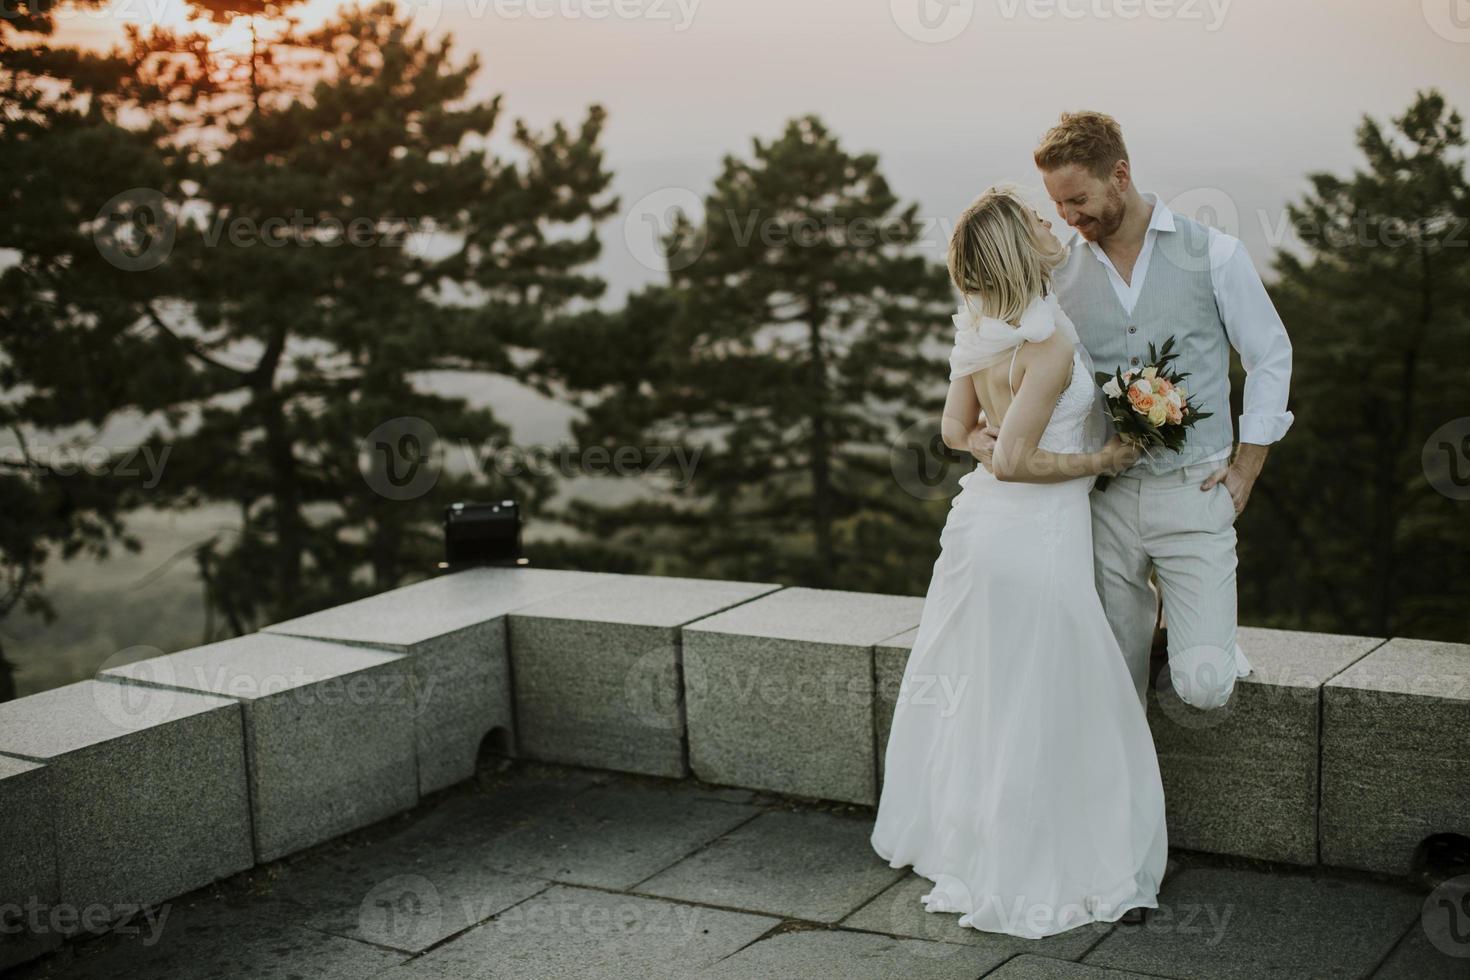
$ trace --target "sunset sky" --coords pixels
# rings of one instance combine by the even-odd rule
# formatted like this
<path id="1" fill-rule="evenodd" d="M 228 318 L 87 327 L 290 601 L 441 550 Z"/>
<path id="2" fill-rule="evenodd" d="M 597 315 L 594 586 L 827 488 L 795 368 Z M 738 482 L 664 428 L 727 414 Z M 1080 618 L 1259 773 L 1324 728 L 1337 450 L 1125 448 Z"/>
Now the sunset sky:
<path id="1" fill-rule="evenodd" d="M 657 274 L 636 240 L 645 210 L 706 192 L 724 153 L 748 154 L 751 136 L 774 137 L 792 115 L 817 112 L 852 151 L 876 151 L 897 194 L 919 203 L 937 259 L 955 215 L 988 183 L 1009 178 L 1040 186 L 1029 158 L 1034 142 L 1063 109 L 1090 108 L 1109 112 L 1123 124 L 1139 186 L 1242 237 L 1265 276 L 1272 247 L 1288 241 L 1282 204 L 1302 194 L 1308 170 L 1346 171 L 1358 162 L 1352 134 L 1363 112 L 1384 120 L 1408 106 L 1416 88 L 1438 86 L 1462 112 L 1470 109 L 1470 4 L 1463 0 L 1030 0 L 851 0 L 821 3 L 792 0 L 419 0 L 410 4 L 423 27 L 453 33 L 460 52 L 477 52 L 483 64 L 476 94 L 505 93 L 508 112 L 542 128 L 556 118 L 575 124 L 593 100 L 611 110 L 605 145 L 624 213 L 604 228 L 603 274 L 612 282 L 610 301 Z M 99 46 L 120 35 L 125 21 L 178 23 L 185 15 L 181 0 L 117 0 L 102 11 L 65 18 L 61 38 Z M 311 0 L 305 17 L 319 21 L 336 3 Z"/>

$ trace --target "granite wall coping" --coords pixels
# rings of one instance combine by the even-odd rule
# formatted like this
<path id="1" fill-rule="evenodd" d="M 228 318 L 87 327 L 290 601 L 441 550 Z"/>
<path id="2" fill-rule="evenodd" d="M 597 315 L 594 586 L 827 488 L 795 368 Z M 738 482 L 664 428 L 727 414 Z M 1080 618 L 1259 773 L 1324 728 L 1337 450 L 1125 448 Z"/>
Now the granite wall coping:
<path id="1" fill-rule="evenodd" d="M 755 582 L 621 574 L 576 587 L 511 611 L 512 618 L 545 618 L 597 623 L 665 627 L 683 626 L 697 620 L 705 621 L 728 609 L 781 589 L 780 584 Z"/>
<path id="2" fill-rule="evenodd" d="M 442 575 L 334 607 L 266 626 L 265 631 L 379 646 L 408 647 L 505 616 L 508 612 L 571 589 L 616 578 L 614 574 L 522 567 L 478 567 Z"/>
<path id="3" fill-rule="evenodd" d="M 139 698 L 122 686 L 97 680 L 83 680 L 0 704 L 0 752 L 41 762 L 134 734 L 141 729 L 163 725 L 206 712 L 223 709 L 237 710 L 233 700 L 206 694 L 182 693 L 176 698 Z"/>
<path id="4" fill-rule="evenodd" d="M 870 647 L 916 627 L 924 598 L 805 587 L 789 587 L 685 626 L 685 632 L 719 633 L 794 641 L 863 647 Z"/>

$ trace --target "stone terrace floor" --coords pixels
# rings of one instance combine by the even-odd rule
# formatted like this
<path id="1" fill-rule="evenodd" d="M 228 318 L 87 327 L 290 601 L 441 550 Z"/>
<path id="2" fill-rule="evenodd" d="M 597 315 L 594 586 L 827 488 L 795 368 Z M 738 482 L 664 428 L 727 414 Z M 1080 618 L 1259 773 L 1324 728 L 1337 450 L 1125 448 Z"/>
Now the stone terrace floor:
<path id="1" fill-rule="evenodd" d="M 1174 854 L 1155 918 L 1141 926 L 1082 927 L 1057 937 L 1031 942 L 958 927 L 956 914 L 926 913 L 918 900 L 930 884 L 908 869 L 892 869 L 870 849 L 871 807 L 803 804 L 755 792 L 596 771 L 515 762 L 427 798 L 415 810 L 165 903 L 153 915 L 16 970 L 15 978 L 189 978 L 443 980 L 740 978 L 1103 980 L 1129 978 L 1386 978 L 1416 980 L 1470 977 L 1470 959 L 1449 957 L 1431 943 L 1420 920 L 1429 888 L 1346 873 L 1323 874 L 1190 854 Z"/>

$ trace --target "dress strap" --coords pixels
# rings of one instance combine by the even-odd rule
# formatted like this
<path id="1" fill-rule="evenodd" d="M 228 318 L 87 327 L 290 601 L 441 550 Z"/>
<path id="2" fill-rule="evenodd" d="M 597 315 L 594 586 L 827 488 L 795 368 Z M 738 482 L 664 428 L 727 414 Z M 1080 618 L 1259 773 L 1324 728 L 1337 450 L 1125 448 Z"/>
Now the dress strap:
<path id="1" fill-rule="evenodd" d="M 1015 389 L 1013 381 L 1011 380 L 1014 368 L 1016 357 L 1025 341 L 1022 339 L 1021 343 L 1017 344 L 1014 350 L 1008 371 L 1008 385 L 1013 398 L 1015 394 Z"/>

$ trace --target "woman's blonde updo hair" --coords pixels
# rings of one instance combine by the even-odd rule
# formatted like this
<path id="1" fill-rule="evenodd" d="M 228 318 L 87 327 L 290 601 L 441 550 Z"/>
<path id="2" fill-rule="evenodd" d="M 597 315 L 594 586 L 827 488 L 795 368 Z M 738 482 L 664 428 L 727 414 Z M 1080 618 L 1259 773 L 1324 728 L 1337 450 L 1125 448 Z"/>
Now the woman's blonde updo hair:
<path id="1" fill-rule="evenodd" d="M 949 276 L 968 306 L 978 297 L 981 314 L 1016 323 L 1031 302 L 1048 291 L 1052 272 L 1067 256 L 1063 247 L 1039 240 L 1034 230 L 1032 208 L 1013 185 L 996 185 L 987 189 L 960 215 L 950 241 L 948 256 Z"/>

